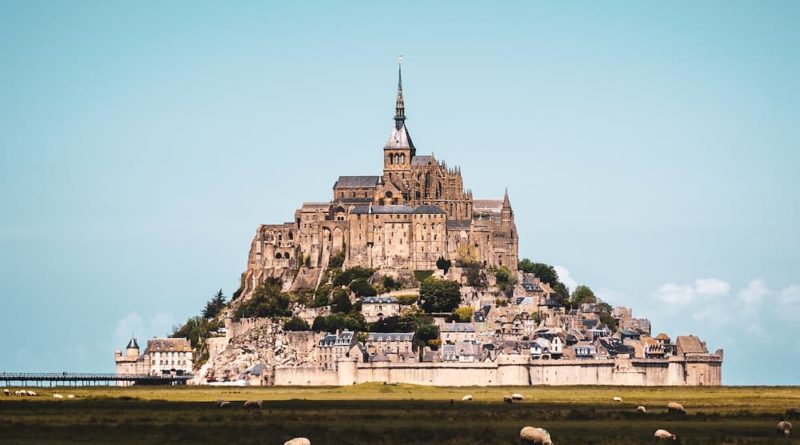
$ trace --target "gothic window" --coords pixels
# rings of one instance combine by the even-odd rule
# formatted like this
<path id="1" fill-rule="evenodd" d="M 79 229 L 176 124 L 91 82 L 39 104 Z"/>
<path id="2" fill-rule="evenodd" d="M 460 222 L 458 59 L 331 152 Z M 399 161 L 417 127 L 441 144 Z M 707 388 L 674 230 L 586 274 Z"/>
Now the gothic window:
<path id="1" fill-rule="evenodd" d="M 401 154 L 400 157 L 400 162 L 401 164 L 405 164 L 405 154 Z"/>
<path id="2" fill-rule="evenodd" d="M 293 240 L 293 235 L 292 231 L 289 231 L 288 234 L 288 238 L 289 240 Z"/>
<path id="3" fill-rule="evenodd" d="M 282 257 L 280 252 L 278 252 L 277 254 L 276 252 L 275 258 L 277 259 L 281 259 Z"/>
<path id="4" fill-rule="evenodd" d="M 290 255 L 287 251 L 284 255 L 284 259 L 289 259 L 290 257 Z"/>

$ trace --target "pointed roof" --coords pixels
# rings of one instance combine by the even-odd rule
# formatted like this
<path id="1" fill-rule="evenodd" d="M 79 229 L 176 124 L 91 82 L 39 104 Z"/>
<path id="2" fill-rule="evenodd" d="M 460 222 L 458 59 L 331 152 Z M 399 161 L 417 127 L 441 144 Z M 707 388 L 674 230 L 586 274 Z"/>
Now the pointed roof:
<path id="1" fill-rule="evenodd" d="M 137 341 L 135 337 L 132 337 L 127 346 L 126 349 L 130 349 L 132 348 L 139 349 L 139 346 Z"/>
<path id="2" fill-rule="evenodd" d="M 388 149 L 414 149 L 414 145 L 406 128 L 404 122 L 406 118 L 405 115 L 404 101 L 402 87 L 402 74 L 401 69 L 402 55 L 398 63 L 398 86 L 396 100 L 396 112 L 394 117 L 395 123 L 390 136 L 385 146 Z"/>
<path id="3" fill-rule="evenodd" d="M 510 208 L 510 202 L 507 190 L 506 188 L 503 201 L 503 207 L 506 208 Z"/>

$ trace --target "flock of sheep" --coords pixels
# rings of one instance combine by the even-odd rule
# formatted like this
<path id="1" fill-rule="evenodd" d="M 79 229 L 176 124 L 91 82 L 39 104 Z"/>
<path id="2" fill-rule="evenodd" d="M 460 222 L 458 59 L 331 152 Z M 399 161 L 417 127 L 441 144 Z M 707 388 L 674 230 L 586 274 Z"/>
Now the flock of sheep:
<path id="1" fill-rule="evenodd" d="M 548 431 L 542 428 L 530 426 L 524 426 L 519 433 L 519 440 L 522 445 L 553 445 L 552 440 Z M 677 440 L 676 435 L 664 429 L 657 429 L 653 435 L 654 441 L 671 440 Z M 679 403 L 670 401 L 667 405 L 667 413 L 675 415 L 686 415 L 688 411 Z M 788 439 L 791 433 L 792 425 L 787 419 L 777 423 L 777 432 Z M 503 401 L 510 404 L 524 400 L 524 395 L 517 393 L 503 396 Z M 247 409 L 261 409 L 263 405 L 263 400 L 249 400 L 244 402 L 243 407 Z M 301 437 L 289 440 L 283 445 L 311 445 L 310 440 L 306 438 Z M 800 408 L 788 408 L 785 415 L 786 419 L 800 416 Z M 231 402 L 219 399 L 216 403 L 218 407 L 222 408 L 230 406 Z M 636 406 L 636 412 L 640 414 L 647 414 L 646 406 Z M 462 397 L 462 401 L 473 401 L 473 396 L 469 394 Z M 623 399 L 619 397 L 613 397 L 613 401 L 617 403 L 623 403 Z M 452 398 L 449 403 L 455 403 Z"/>
<path id="2" fill-rule="evenodd" d="M 35 397 L 39 395 L 35 392 L 30 390 L 18 390 L 13 392 L 15 396 L 26 397 Z M 58 393 L 54 393 L 52 398 L 59 399 L 64 399 L 65 397 L 64 395 Z M 5 388 L 4 393 L 5 396 L 10 396 L 11 392 L 9 389 Z M 67 399 L 74 399 L 76 395 L 70 394 L 66 396 Z"/>

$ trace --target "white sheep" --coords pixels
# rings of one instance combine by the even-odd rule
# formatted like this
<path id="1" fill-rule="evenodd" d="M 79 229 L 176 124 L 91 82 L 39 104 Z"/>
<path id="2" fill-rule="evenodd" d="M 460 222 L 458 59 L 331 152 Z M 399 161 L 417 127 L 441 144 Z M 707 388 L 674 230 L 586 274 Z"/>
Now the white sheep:
<path id="1" fill-rule="evenodd" d="M 53 398 L 58 399 L 63 399 L 64 397 L 63 395 L 58 393 L 54 393 L 53 396 Z"/>
<path id="2" fill-rule="evenodd" d="M 524 396 L 523 395 L 518 393 L 515 393 L 511 395 L 511 396 L 514 401 L 520 401 L 524 400 Z"/>
<path id="3" fill-rule="evenodd" d="M 34 397 L 35 396 L 37 396 L 37 393 L 33 391 L 29 390 L 26 391 L 26 395 Z"/>
<path id="4" fill-rule="evenodd" d="M 15 390 L 15 396 L 22 396 L 26 395 L 25 391 L 21 390 L 17 390 L 16 392 Z"/>
<path id="5" fill-rule="evenodd" d="M 462 397 L 462 401 L 471 401 L 473 400 L 473 396 L 471 395 L 466 395 Z"/>
<path id="6" fill-rule="evenodd" d="M 637 406 L 636 410 L 638 414 L 639 413 L 644 414 L 648 411 L 646 411 L 646 407 L 642 406 Z"/>
<path id="7" fill-rule="evenodd" d="M 70 394 L 66 396 L 68 397 L 66 398 L 71 399 L 75 399 L 75 395 L 71 394 Z"/>
<path id="8" fill-rule="evenodd" d="M 613 401 L 616 402 L 623 403 L 623 399 L 621 397 L 615 396 L 614 398 L 613 396 Z"/>
<path id="9" fill-rule="evenodd" d="M 520 443 L 523 445 L 552 445 L 552 441 L 549 433 L 544 429 L 530 426 L 526 426 L 520 430 Z"/>
<path id="10" fill-rule="evenodd" d="M 217 402 L 217 406 L 220 408 L 224 408 L 230 406 L 230 401 L 220 400 Z"/>
<path id="11" fill-rule="evenodd" d="M 506 403 L 511 404 L 513 403 L 513 399 L 512 396 L 508 395 L 507 395 L 503 397 L 503 401 Z"/>
<path id="12" fill-rule="evenodd" d="M 290 440 L 285 442 L 284 445 L 311 445 L 311 443 L 309 439 L 302 437 L 298 437 L 300 438 L 294 438 Z"/>
<path id="13" fill-rule="evenodd" d="M 658 429 L 654 434 L 654 439 L 657 440 L 665 440 L 669 439 L 676 440 L 676 436 L 668 431 L 663 429 Z"/>
<path id="14" fill-rule="evenodd" d="M 10 396 L 10 390 L 6 388 L 4 390 L 4 395 L 6 396 Z"/>
<path id="15" fill-rule="evenodd" d="M 676 402 L 671 402 L 667 403 L 668 413 L 686 414 L 687 413 L 684 407 L 680 404 Z"/>
<path id="16" fill-rule="evenodd" d="M 792 425 L 789 421 L 779 421 L 776 428 L 778 434 L 783 436 L 788 439 L 789 438 L 791 433 Z"/>
<path id="17" fill-rule="evenodd" d="M 244 403 L 243 407 L 245 408 L 260 409 L 262 408 L 263 401 L 261 400 L 249 400 L 245 402 Z"/>

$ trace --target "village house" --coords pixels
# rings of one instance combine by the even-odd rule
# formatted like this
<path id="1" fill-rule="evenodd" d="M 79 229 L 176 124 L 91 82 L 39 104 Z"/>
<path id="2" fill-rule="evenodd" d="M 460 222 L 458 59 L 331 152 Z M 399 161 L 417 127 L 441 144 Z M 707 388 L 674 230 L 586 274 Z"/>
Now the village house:
<path id="1" fill-rule="evenodd" d="M 444 323 L 440 325 L 440 337 L 443 344 L 454 344 L 460 341 L 476 341 L 475 327 L 470 323 L 462 323 L 452 322 L 450 323 Z"/>
<path id="2" fill-rule="evenodd" d="M 359 357 L 361 352 L 358 346 L 358 338 L 355 332 L 346 330 L 333 334 L 326 334 L 319 342 L 319 362 L 323 370 L 328 371 L 338 371 L 338 360 L 347 357 Z"/>
<path id="3" fill-rule="evenodd" d="M 387 296 L 380 296 L 378 297 L 365 297 L 361 299 L 362 305 L 361 312 L 367 322 L 372 323 L 387 317 L 395 317 L 400 315 L 401 311 L 401 306 L 399 302 L 395 297 Z"/>

